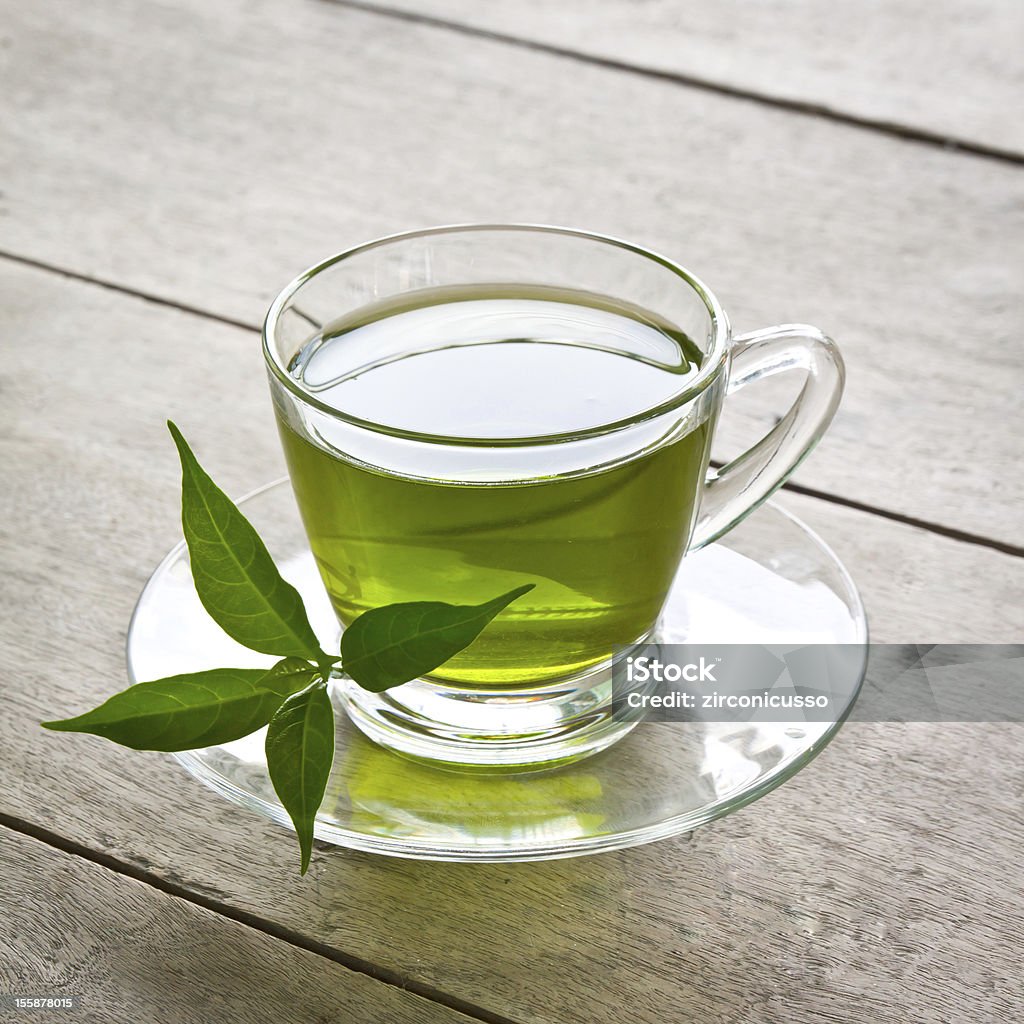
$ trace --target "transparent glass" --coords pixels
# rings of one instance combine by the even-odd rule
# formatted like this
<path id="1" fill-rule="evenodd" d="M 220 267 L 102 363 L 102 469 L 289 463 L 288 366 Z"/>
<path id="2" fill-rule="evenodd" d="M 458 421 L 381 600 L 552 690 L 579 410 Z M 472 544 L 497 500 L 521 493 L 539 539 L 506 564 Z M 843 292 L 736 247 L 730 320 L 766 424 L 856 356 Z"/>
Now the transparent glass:
<path id="1" fill-rule="evenodd" d="M 793 324 L 732 338 L 726 316 L 712 293 L 692 273 L 662 257 L 624 242 L 578 231 L 529 225 L 460 225 L 391 236 L 335 256 L 301 275 L 273 303 L 263 332 L 271 389 L 298 505 L 317 564 L 342 627 L 367 608 L 402 600 L 484 601 L 523 582 L 537 583 L 469 648 L 431 676 L 376 695 L 341 677 L 338 684 L 351 719 L 369 737 L 405 755 L 460 767 L 533 767 L 578 758 L 610 745 L 630 727 L 610 718 L 611 648 L 651 640 L 683 555 L 715 540 L 763 502 L 812 448 L 835 412 L 843 384 L 842 362 L 833 343 L 814 328 Z M 768 435 L 715 474 L 707 471 L 713 428 L 726 395 L 763 377 L 797 368 L 806 374 L 801 394 Z M 461 336 L 458 317 L 472 310 L 473 333 Z M 389 382 L 365 400 L 368 378 Z"/>
<path id="2" fill-rule="evenodd" d="M 457 773 L 411 761 L 366 740 L 344 713 L 348 698 L 343 682 L 331 687 L 337 720 L 335 762 L 315 827 L 318 839 L 360 850 L 403 857 L 459 861 L 533 860 L 612 850 L 684 833 L 741 807 L 776 787 L 806 765 L 834 736 L 849 711 L 864 665 L 851 667 L 850 703 L 833 705 L 834 721 L 716 723 L 707 721 L 639 724 L 630 736 L 582 764 L 561 764 L 531 774 Z M 862 605 L 850 577 L 827 546 L 805 526 L 769 502 L 720 541 L 688 556 L 667 600 L 660 627 L 666 642 L 829 644 L 859 645 L 866 657 L 867 626 Z M 181 540 L 155 570 L 140 597 L 128 632 L 127 655 L 130 682 L 227 665 L 261 667 L 274 661 L 234 642 L 207 614 L 195 592 L 185 543 Z M 324 650 L 336 649 L 340 628 L 315 564 L 288 482 L 283 480 L 241 500 L 241 508 L 265 540 L 284 577 L 298 589 Z M 173 755 L 185 769 L 221 795 L 288 828 L 291 821 L 275 796 L 265 764 L 265 729 L 235 742 Z"/>

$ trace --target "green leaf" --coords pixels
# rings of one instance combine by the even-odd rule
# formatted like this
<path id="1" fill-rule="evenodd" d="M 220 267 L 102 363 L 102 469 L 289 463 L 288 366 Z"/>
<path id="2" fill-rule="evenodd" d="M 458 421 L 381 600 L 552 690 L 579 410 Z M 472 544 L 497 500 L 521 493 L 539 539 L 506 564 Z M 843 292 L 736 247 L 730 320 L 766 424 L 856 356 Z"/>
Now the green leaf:
<path id="1" fill-rule="evenodd" d="M 300 692 L 288 697 L 270 721 L 266 739 L 266 753 L 269 775 L 279 799 L 291 818 L 299 840 L 301 857 L 301 873 L 306 874 L 311 854 L 315 817 L 324 795 L 334 756 L 334 721 L 332 705 L 324 682 L 319 680 Z"/>
<path id="2" fill-rule="evenodd" d="M 285 698 L 306 686 L 320 671 L 308 663 L 297 659 L 284 659 L 269 670 L 257 669 L 222 668 L 174 676 L 135 685 L 113 696 L 97 708 L 73 718 L 41 723 L 44 727 L 55 731 L 91 733 L 135 749 L 166 751 L 189 750 L 228 742 L 245 736 L 266 724 Z"/>
<path id="3" fill-rule="evenodd" d="M 371 610 L 359 616 L 343 631 L 341 643 L 342 669 L 361 687 L 376 693 L 419 677 L 434 670 L 470 644 L 491 620 L 513 601 L 534 588 L 534 584 L 526 584 L 481 605 L 454 605 L 437 602 L 415 602 L 394 604 Z"/>
<path id="4" fill-rule="evenodd" d="M 182 463 L 182 522 L 197 593 L 205 609 L 229 636 L 252 650 L 280 657 L 291 656 L 312 660 L 325 667 L 332 661 L 321 651 L 298 592 L 281 577 L 265 545 L 247 519 L 202 468 L 175 424 L 167 421 Z"/>

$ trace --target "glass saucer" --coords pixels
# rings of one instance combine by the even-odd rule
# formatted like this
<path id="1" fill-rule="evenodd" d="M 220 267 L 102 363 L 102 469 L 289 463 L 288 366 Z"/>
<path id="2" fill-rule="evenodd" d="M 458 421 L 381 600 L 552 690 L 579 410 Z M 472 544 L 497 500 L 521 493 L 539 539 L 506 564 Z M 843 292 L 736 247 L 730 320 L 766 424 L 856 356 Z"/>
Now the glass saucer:
<path id="1" fill-rule="evenodd" d="M 859 677 L 849 704 L 837 710 L 836 721 L 788 723 L 643 723 L 610 748 L 579 762 L 526 774 L 475 774 L 445 770 L 407 760 L 371 743 L 346 719 L 339 692 L 333 694 L 338 720 L 334 768 L 316 824 L 316 838 L 355 849 L 400 857 L 456 861 L 520 861 L 572 856 L 632 846 L 684 833 L 747 804 L 775 788 L 809 763 L 837 732 L 855 700 Z M 717 543 L 687 556 L 666 605 L 662 629 L 664 642 L 860 644 L 866 649 L 867 629 L 863 606 L 848 573 L 827 546 L 797 519 L 769 502 Z M 183 541 L 160 563 L 142 592 L 130 625 L 127 646 L 128 672 L 132 682 L 220 666 L 256 667 L 274 662 L 237 645 L 205 614 L 193 586 Z M 267 544 L 284 576 L 301 591 L 311 622 L 326 650 L 337 650 L 339 628 L 313 562 L 287 480 L 279 480 L 251 494 L 240 504 Z M 290 828 L 266 774 L 262 731 L 240 741 L 174 755 L 189 773 L 227 798 Z"/>

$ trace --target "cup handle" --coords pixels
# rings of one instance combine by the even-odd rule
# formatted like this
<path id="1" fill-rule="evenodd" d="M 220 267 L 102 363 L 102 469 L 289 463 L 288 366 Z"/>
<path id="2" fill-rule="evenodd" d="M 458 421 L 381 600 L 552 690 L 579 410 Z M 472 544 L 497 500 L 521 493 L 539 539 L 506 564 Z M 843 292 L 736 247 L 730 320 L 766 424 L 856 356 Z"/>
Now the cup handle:
<path id="1" fill-rule="evenodd" d="M 794 404 L 773 429 L 745 452 L 716 471 L 709 472 L 689 550 L 695 550 L 721 537 L 767 499 L 791 474 L 821 438 L 836 412 L 845 380 L 844 362 L 834 342 L 816 327 L 800 324 L 787 324 L 755 331 L 733 339 L 726 396 L 749 384 L 782 372 L 800 368 L 806 371 L 806 381 Z"/>

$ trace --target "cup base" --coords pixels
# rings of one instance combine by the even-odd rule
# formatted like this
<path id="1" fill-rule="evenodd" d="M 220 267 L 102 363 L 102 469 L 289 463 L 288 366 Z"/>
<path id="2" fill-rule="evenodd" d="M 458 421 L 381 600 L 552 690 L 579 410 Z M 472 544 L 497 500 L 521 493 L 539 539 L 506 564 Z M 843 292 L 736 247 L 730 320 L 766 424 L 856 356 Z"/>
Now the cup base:
<path id="1" fill-rule="evenodd" d="M 405 757 L 455 771 L 532 771 L 577 761 L 606 748 L 627 734 L 637 723 L 612 718 L 612 658 L 583 672 L 547 684 L 483 688 L 419 679 L 382 693 L 368 692 L 343 675 L 334 681 L 349 718 L 368 738 Z M 637 646 L 650 641 L 649 635 L 637 641 Z"/>

